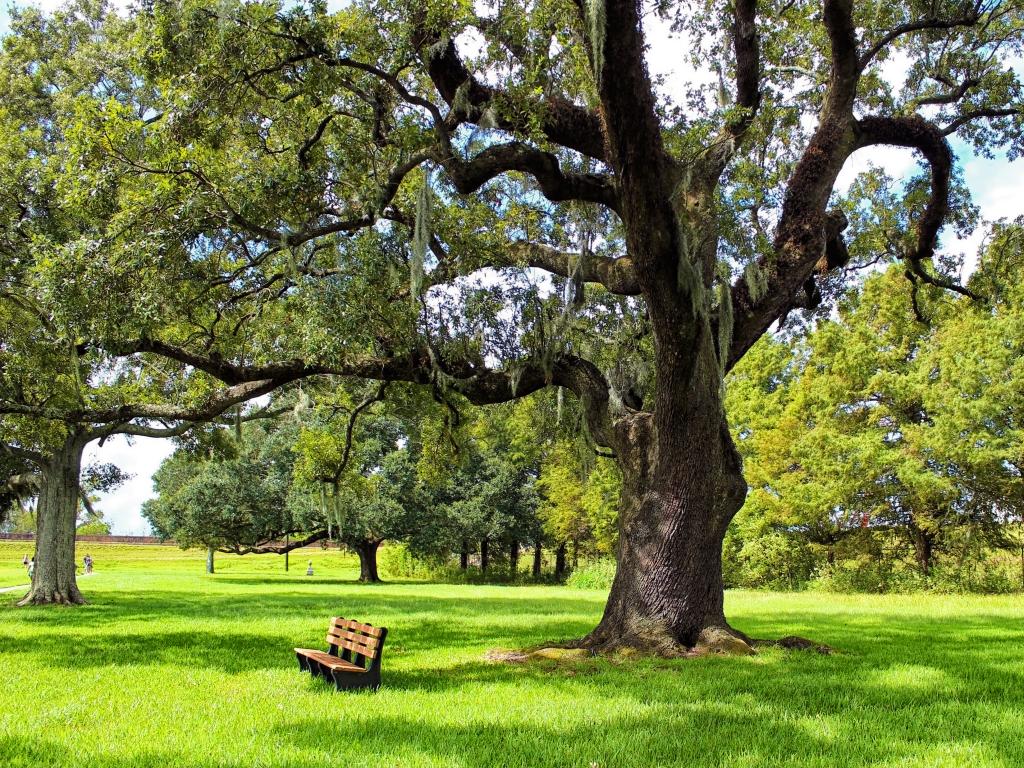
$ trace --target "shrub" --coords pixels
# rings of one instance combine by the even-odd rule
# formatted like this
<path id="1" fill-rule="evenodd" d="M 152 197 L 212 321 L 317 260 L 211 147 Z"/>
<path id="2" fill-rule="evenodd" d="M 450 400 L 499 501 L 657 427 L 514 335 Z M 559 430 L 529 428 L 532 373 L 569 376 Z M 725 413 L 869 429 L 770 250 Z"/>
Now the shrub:
<path id="1" fill-rule="evenodd" d="M 613 558 L 600 558 L 585 562 L 571 573 L 566 582 L 567 586 L 579 589 L 610 589 L 615 574 L 616 564 Z"/>
<path id="2" fill-rule="evenodd" d="M 400 542 L 384 544 L 378 552 L 378 569 L 382 578 L 432 579 L 436 579 L 447 570 L 445 561 L 439 557 L 426 557 L 413 554 L 406 544 Z"/>

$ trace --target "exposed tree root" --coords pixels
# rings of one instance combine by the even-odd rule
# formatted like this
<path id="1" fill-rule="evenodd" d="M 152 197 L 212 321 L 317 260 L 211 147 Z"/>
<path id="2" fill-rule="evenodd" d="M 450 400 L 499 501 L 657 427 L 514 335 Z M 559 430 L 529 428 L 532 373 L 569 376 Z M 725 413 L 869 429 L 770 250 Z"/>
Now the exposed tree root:
<path id="1" fill-rule="evenodd" d="M 695 656 L 700 656 L 713 654 L 737 656 L 746 656 L 756 654 L 754 643 L 744 634 L 726 625 L 705 628 L 698 637 L 697 643 L 689 651 L 688 655 Z"/>
<path id="2" fill-rule="evenodd" d="M 615 638 L 596 636 L 596 633 L 566 643 L 525 650 L 491 650 L 484 656 L 489 662 L 520 663 L 538 659 L 574 661 L 598 656 L 616 658 L 634 657 L 689 658 L 711 655 L 746 656 L 755 655 L 758 648 L 777 647 L 789 650 L 808 650 L 827 655 L 834 653 L 832 647 L 797 636 L 789 636 L 776 640 L 754 640 L 729 625 L 709 627 L 702 631 L 693 646 L 688 646 L 673 639 L 665 633 L 621 635 Z"/>
<path id="3" fill-rule="evenodd" d="M 59 590 L 32 590 L 16 604 L 20 607 L 34 605 L 84 605 L 88 603 L 77 589 L 73 589 L 66 594 Z"/>

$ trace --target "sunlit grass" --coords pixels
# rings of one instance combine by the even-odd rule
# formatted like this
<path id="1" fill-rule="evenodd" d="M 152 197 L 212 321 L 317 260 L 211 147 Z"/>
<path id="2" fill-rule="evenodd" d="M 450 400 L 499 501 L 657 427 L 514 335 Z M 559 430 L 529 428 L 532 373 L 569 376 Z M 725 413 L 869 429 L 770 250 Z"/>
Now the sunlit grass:
<path id="1" fill-rule="evenodd" d="M 482 659 L 489 648 L 518 648 L 581 635 L 600 617 L 603 594 L 556 587 L 506 587 L 394 583 L 376 586 L 355 585 L 355 561 L 336 552 L 314 554 L 315 577 L 304 577 L 306 555 L 296 556 L 286 576 L 281 558 L 219 558 L 216 577 L 203 574 L 203 552 L 94 549 L 98 572 L 80 583 L 91 605 L 70 609 L 9 609 L 17 594 L 0 595 L 0 766 L 319 766 L 343 764 L 394 766 L 768 766 L 1024 766 L 1024 601 L 1019 597 L 859 596 L 730 592 L 727 610 L 737 626 L 758 637 L 802 634 L 838 647 L 836 656 L 769 650 L 755 657 L 609 663 L 496 665 Z M 392 629 L 384 654 L 384 686 L 378 694 L 338 694 L 298 673 L 291 647 L 321 642 L 329 615 L 354 616 Z"/>

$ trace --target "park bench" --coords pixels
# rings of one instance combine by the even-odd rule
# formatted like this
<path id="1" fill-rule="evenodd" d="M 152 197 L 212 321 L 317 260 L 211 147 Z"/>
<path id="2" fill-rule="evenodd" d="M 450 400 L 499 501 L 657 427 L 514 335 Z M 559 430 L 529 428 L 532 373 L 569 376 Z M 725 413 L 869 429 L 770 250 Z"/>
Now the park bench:
<path id="1" fill-rule="evenodd" d="M 375 690 L 380 687 L 380 674 L 381 654 L 388 629 L 334 616 L 330 622 L 326 638 L 328 651 L 299 648 L 294 649 L 301 670 L 334 682 L 336 690 L 368 688 Z"/>

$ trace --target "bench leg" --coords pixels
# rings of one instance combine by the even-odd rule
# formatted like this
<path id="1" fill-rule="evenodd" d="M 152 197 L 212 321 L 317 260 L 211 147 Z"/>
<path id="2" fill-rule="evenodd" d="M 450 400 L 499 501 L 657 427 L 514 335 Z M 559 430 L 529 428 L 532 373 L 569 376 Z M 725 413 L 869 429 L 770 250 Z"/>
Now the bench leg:
<path id="1" fill-rule="evenodd" d="M 362 673 L 345 672 L 338 670 L 332 670 L 332 675 L 335 685 L 336 691 L 364 689 L 378 690 L 381 683 L 379 666 Z"/>
<path id="2" fill-rule="evenodd" d="M 308 657 L 298 653 L 296 653 L 296 656 L 300 670 L 304 672 L 311 672 L 309 661 Z"/>

